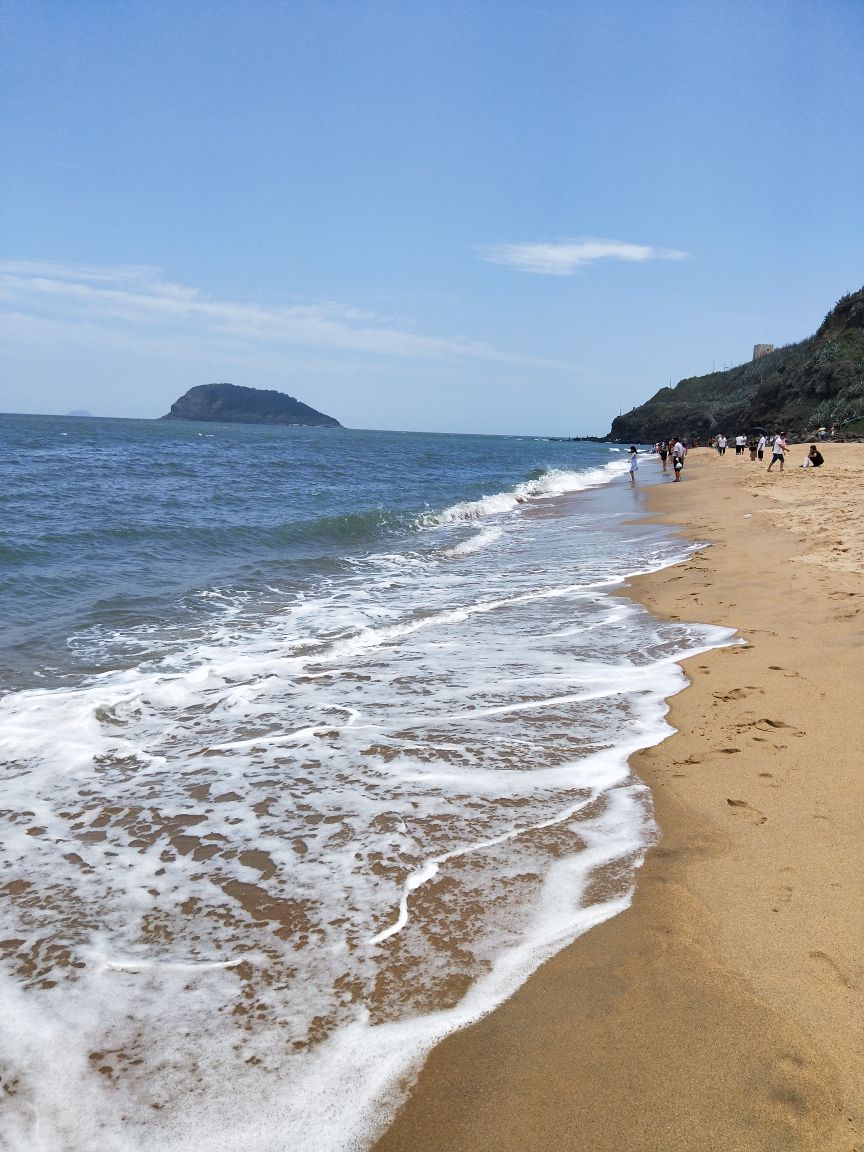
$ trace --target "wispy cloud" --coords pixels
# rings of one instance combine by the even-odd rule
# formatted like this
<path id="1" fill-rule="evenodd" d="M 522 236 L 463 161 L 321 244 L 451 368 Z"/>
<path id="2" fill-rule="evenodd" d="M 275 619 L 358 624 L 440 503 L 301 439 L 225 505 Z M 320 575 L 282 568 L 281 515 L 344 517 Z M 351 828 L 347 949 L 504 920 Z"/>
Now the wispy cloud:
<path id="1" fill-rule="evenodd" d="M 9 312 L 62 322 L 118 328 L 159 338 L 185 336 L 190 339 L 225 338 L 253 347 L 302 347 L 315 350 L 425 360 L 451 358 L 531 363 L 536 361 L 498 351 L 486 343 L 461 337 L 428 336 L 405 330 L 404 326 L 370 310 L 331 301 L 302 301 L 283 306 L 215 299 L 196 289 L 166 280 L 157 268 L 145 266 L 103 266 L 12 260 L 0 262 L 0 306 Z"/>
<path id="2" fill-rule="evenodd" d="M 604 239 L 582 238 L 543 243 L 504 243 L 476 248 L 481 259 L 525 272 L 562 276 L 571 275 L 580 269 L 603 260 L 634 262 L 687 259 L 687 254 L 681 251 Z"/>

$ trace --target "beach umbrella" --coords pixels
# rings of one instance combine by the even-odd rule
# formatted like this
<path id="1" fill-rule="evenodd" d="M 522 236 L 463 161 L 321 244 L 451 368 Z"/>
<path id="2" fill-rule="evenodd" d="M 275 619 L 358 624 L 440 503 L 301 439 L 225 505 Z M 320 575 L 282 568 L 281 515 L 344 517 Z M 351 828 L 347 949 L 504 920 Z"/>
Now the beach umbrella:
<path id="1" fill-rule="evenodd" d="M 767 429 L 763 427 L 752 427 L 750 431 L 752 435 L 753 434 L 764 435 L 770 435 Z"/>

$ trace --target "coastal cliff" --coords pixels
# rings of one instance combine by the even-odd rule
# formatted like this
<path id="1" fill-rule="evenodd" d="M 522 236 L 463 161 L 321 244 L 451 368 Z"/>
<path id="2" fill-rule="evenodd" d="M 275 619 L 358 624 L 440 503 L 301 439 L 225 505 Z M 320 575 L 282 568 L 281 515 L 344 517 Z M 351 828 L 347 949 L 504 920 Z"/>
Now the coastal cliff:
<path id="1" fill-rule="evenodd" d="M 226 383 L 213 383 L 193 387 L 171 405 L 171 410 L 162 419 L 277 425 L 295 425 L 321 427 L 341 427 L 339 421 L 305 404 L 293 397 L 275 390 L 263 390 Z"/>
<path id="2" fill-rule="evenodd" d="M 703 439 L 722 432 L 730 436 L 760 426 L 798 437 L 811 435 L 819 426 L 834 426 L 846 436 L 864 436 L 864 288 L 841 299 L 813 336 L 726 371 L 681 380 L 674 388 L 661 388 L 649 401 L 614 419 L 608 438 L 615 441 L 652 442 L 672 434 Z"/>

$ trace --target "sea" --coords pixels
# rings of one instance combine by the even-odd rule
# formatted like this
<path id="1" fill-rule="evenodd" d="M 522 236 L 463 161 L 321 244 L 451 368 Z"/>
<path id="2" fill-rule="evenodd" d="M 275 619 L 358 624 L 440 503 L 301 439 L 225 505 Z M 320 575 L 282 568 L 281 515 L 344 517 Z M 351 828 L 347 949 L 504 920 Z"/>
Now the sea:
<path id="1" fill-rule="evenodd" d="M 648 453 L 632 487 L 620 446 L 533 438 L 0 415 L 0 589 L 3 611 L 0 669 L 0 1149 L 25 1152 L 362 1152 L 387 1125 L 432 1045 L 501 1004 L 544 960 L 629 904 L 640 862 L 657 835 L 649 790 L 627 765 L 631 754 L 668 736 L 665 701 L 687 683 L 678 659 L 732 642 L 728 630 L 655 618 L 625 594 L 629 578 L 682 561 L 697 546 L 646 517 L 639 492 L 665 478 Z"/>

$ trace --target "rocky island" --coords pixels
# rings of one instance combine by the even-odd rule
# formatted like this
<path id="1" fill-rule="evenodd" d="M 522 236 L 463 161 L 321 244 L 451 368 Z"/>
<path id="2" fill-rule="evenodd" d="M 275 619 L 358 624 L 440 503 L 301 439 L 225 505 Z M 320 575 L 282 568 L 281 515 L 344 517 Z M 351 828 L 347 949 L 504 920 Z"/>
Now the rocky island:
<path id="1" fill-rule="evenodd" d="M 282 392 L 241 386 L 228 383 L 213 383 L 193 387 L 171 405 L 171 409 L 162 419 L 291 426 L 342 427 L 339 421 Z"/>
<path id="2" fill-rule="evenodd" d="M 674 388 L 661 388 L 649 401 L 614 419 L 608 440 L 648 444 L 673 434 L 704 439 L 721 432 L 730 437 L 761 426 L 771 431 L 784 431 L 793 438 L 810 437 L 820 426 L 833 427 L 846 438 L 864 436 L 864 288 L 839 300 L 814 335 L 798 343 L 784 346 L 729 370 L 681 380 Z"/>

